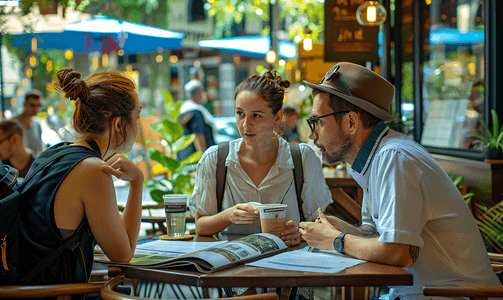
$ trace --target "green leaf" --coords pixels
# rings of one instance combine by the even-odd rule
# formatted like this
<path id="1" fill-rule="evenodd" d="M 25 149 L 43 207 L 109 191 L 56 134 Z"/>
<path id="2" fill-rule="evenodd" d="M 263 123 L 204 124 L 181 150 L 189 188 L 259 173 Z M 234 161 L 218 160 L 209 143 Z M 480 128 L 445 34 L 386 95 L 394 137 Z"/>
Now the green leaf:
<path id="1" fill-rule="evenodd" d="M 165 118 L 163 119 L 162 119 L 160 123 L 153 123 L 149 125 L 153 130 L 160 134 L 163 139 L 171 146 L 173 143 L 175 141 L 182 136 L 184 132 L 182 127 L 180 123 Z"/>
<path id="2" fill-rule="evenodd" d="M 187 165 L 189 164 L 193 164 L 197 163 L 200 159 L 202 155 L 202 152 L 198 151 L 196 151 L 190 155 L 185 159 L 181 162 L 181 166 Z"/>
<path id="3" fill-rule="evenodd" d="M 172 151 L 173 153 L 177 153 L 179 151 L 184 149 L 193 143 L 194 140 L 196 135 L 194 134 L 189 134 L 191 135 L 186 135 L 181 137 L 175 141 L 172 145 Z"/>
<path id="4" fill-rule="evenodd" d="M 158 150 L 154 149 L 149 149 L 148 151 L 148 155 L 150 159 L 159 163 L 164 166 L 167 164 L 168 164 L 168 157 L 163 153 Z"/>
<path id="5" fill-rule="evenodd" d="M 495 110 L 493 109 L 491 110 L 493 121 L 493 134 L 492 138 L 495 140 L 496 140 L 499 134 L 499 123 L 498 116 Z"/>
<path id="6" fill-rule="evenodd" d="M 182 104 L 183 106 L 183 102 L 184 101 L 180 100 L 175 103 L 175 108 L 174 112 L 170 115 L 173 120 L 176 120 L 180 115 L 180 111 Z"/>
<path id="7" fill-rule="evenodd" d="M 454 180 L 454 177 L 455 171 L 453 170 L 448 174 L 451 180 Z"/>
<path id="8" fill-rule="evenodd" d="M 192 178 L 192 176 L 188 175 L 180 175 L 174 180 L 173 185 L 176 186 L 180 191 L 184 191 L 189 184 L 190 186 L 190 181 Z"/>
<path id="9" fill-rule="evenodd" d="M 464 195 L 463 196 L 464 199 L 468 199 L 471 198 L 475 196 L 475 193 L 471 192 L 469 193 L 468 193 Z"/>
<path id="10" fill-rule="evenodd" d="M 453 181 L 456 187 L 459 188 L 461 185 L 464 179 L 464 175 L 461 175 L 458 177 Z"/>
<path id="11" fill-rule="evenodd" d="M 150 191 L 150 194 L 153 200 L 159 203 L 163 203 L 163 195 L 167 194 L 166 192 L 159 190 L 155 189 Z"/>

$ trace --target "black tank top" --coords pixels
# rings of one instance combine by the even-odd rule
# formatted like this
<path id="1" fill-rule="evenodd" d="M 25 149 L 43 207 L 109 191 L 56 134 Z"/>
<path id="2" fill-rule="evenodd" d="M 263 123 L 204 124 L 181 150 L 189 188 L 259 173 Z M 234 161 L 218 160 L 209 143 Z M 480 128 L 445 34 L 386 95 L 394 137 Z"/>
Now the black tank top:
<path id="1" fill-rule="evenodd" d="M 20 204 L 25 206 L 20 214 L 21 218 L 20 224 L 22 235 L 19 246 L 20 252 L 21 271 L 30 269 L 45 256 L 65 242 L 67 238 L 63 238 L 55 223 L 54 214 L 54 199 L 59 186 L 74 167 L 83 160 L 90 157 L 100 157 L 95 151 L 81 146 L 69 146 L 69 143 L 60 143 L 45 150 L 33 163 L 32 170 L 38 166 L 44 160 L 58 152 L 65 147 L 80 147 L 83 151 L 67 154 L 51 163 L 42 170 L 26 185 L 22 186 L 23 199 L 30 202 Z M 46 269 L 32 280 L 29 284 L 49 284 L 79 282 L 87 282 L 93 265 L 93 252 L 95 240 L 90 229 L 87 224 L 85 240 L 75 251 L 66 251 L 56 260 L 55 265 Z"/>

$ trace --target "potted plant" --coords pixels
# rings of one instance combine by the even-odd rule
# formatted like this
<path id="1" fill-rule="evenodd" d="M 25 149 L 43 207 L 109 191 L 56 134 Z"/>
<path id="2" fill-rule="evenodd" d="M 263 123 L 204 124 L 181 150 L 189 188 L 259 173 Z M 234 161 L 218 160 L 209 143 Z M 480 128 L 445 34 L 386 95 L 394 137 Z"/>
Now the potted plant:
<path id="1" fill-rule="evenodd" d="M 170 194 L 186 194 L 191 195 L 194 187 L 193 176 L 193 172 L 202 154 L 199 150 L 180 162 L 176 157 L 176 153 L 190 145 L 195 140 L 195 134 L 185 135 L 182 125 L 176 121 L 180 114 L 181 101 L 174 102 L 171 94 L 167 91 L 163 91 L 165 99 L 164 107 L 167 117 L 156 123 L 150 124 L 150 127 L 161 136 L 162 142 L 155 142 L 149 141 L 150 144 L 161 144 L 165 150 L 164 152 L 154 149 L 148 149 L 148 155 L 151 160 L 159 163 L 152 168 L 156 174 L 151 178 L 145 178 L 146 187 L 150 192 L 152 199 L 159 203 L 163 203 L 163 195 Z"/>
<path id="2" fill-rule="evenodd" d="M 473 143 L 478 143 L 484 145 L 484 157 L 487 159 L 502 159 L 503 139 L 503 126 L 499 129 L 499 119 L 496 112 L 493 108 L 491 111 L 493 120 L 493 131 L 491 131 L 483 119 L 479 119 L 485 130 L 481 133 L 477 133 L 472 136 L 480 138 Z"/>

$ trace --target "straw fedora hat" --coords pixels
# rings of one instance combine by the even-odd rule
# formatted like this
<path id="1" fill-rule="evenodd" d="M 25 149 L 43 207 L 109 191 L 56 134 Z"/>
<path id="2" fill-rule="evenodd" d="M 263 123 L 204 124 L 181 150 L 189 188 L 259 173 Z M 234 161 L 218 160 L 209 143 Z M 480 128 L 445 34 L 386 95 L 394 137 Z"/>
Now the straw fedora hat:
<path id="1" fill-rule="evenodd" d="M 332 67 L 326 74 L 319 84 L 315 84 L 305 81 L 303 82 L 313 89 L 318 89 L 335 95 L 343 99 L 364 110 L 385 122 L 396 121 L 396 118 L 389 113 L 395 90 L 392 84 L 379 75 L 365 67 L 356 64 L 345 62 L 341 62 Z"/>

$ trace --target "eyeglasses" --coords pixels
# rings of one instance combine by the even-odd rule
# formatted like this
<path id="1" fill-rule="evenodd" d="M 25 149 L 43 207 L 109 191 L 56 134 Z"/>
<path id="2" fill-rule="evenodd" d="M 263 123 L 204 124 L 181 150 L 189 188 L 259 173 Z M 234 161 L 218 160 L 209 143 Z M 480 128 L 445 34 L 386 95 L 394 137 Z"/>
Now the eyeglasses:
<path id="1" fill-rule="evenodd" d="M 28 106 L 34 108 L 38 107 L 38 108 L 42 107 L 42 104 L 37 104 L 29 103 Z"/>
<path id="2" fill-rule="evenodd" d="M 338 111 L 340 112 L 336 112 L 320 116 L 312 117 L 306 119 L 311 131 L 311 133 L 314 133 L 315 125 L 315 124 L 319 125 L 319 119 L 333 115 L 335 115 L 343 113 L 347 113 L 350 111 Z"/>
<path id="3" fill-rule="evenodd" d="M 343 79 L 341 74 L 339 72 L 339 77 L 338 78 L 341 83 L 341 87 L 342 85 L 345 89 L 346 90 L 342 90 L 332 85 L 330 85 L 330 87 L 340 92 L 348 95 L 352 97 L 353 96 L 349 88 Z M 335 65 L 326 73 L 319 84 L 321 85 L 324 81 L 329 81 L 336 73 L 340 67 L 339 65 Z"/>
<path id="4" fill-rule="evenodd" d="M 8 136 L 2 139 L 0 139 L 0 144 L 9 139 L 15 134 L 13 133 Z"/>

